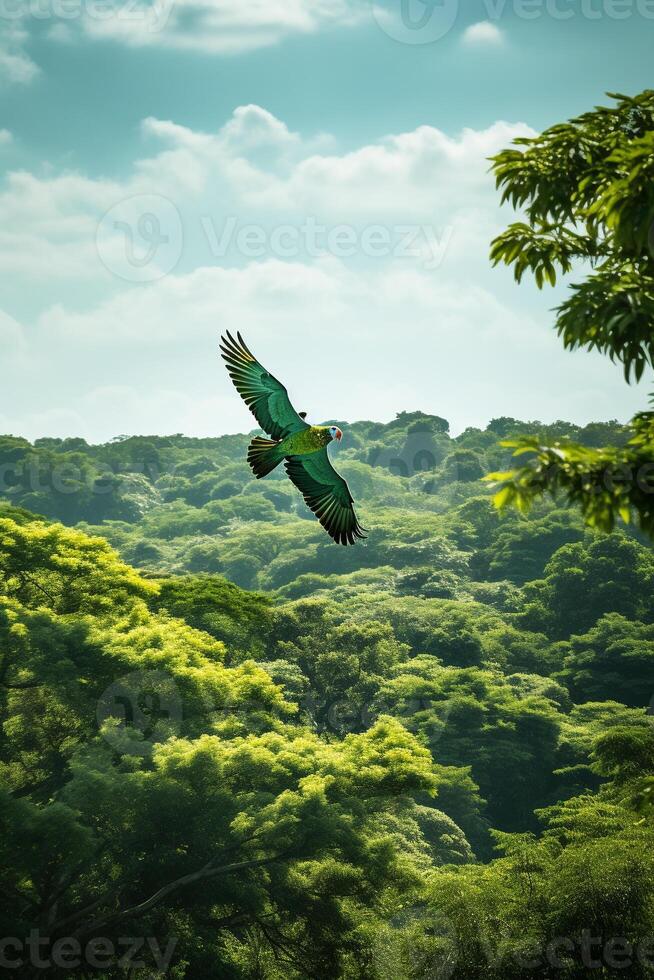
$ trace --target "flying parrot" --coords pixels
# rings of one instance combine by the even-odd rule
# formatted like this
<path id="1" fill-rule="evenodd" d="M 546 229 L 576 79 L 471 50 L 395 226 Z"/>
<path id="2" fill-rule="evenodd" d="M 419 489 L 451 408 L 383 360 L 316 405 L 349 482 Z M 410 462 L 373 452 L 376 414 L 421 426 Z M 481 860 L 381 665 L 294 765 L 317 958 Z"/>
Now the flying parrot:
<path id="1" fill-rule="evenodd" d="M 271 438 L 254 437 L 248 448 L 247 460 L 257 479 L 264 477 L 284 461 L 287 474 L 323 527 L 336 542 L 346 546 L 366 537 L 353 509 L 353 500 L 346 482 L 333 468 L 327 452 L 328 443 L 342 438 L 342 430 L 336 426 L 312 426 L 305 421 L 306 413 L 297 413 L 290 401 L 286 388 L 259 363 L 249 350 L 239 332 L 236 341 L 228 331 L 221 339 L 221 352 L 231 378 L 238 392 L 250 409 L 259 425 Z"/>

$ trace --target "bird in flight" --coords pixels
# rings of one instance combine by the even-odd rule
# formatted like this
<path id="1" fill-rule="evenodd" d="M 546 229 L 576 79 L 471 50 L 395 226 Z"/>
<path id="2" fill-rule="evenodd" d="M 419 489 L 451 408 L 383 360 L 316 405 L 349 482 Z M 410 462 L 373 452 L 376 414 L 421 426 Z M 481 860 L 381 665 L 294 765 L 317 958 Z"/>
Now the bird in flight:
<path id="1" fill-rule="evenodd" d="M 305 421 L 306 413 L 298 413 L 292 406 L 286 388 L 259 363 L 249 350 L 239 332 L 235 340 L 228 331 L 221 339 L 221 352 L 231 378 L 238 392 L 252 412 L 258 424 L 271 438 L 254 437 L 248 448 L 247 460 L 258 480 L 270 473 L 283 461 L 287 474 L 323 527 L 336 542 L 346 546 L 366 537 L 354 511 L 353 500 L 346 482 L 333 468 L 327 452 L 328 443 L 342 440 L 342 430 L 336 426 L 312 426 Z"/>

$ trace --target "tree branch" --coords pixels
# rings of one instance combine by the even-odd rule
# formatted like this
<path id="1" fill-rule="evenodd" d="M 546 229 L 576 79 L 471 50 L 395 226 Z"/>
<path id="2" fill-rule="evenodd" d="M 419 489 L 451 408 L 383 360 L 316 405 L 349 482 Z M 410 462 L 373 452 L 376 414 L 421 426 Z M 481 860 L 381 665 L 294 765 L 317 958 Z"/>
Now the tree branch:
<path id="1" fill-rule="evenodd" d="M 252 859 L 218 867 L 212 867 L 213 859 L 196 871 L 180 877 L 158 889 L 150 898 L 121 911 L 92 922 L 87 926 L 78 928 L 72 935 L 77 938 L 95 933 L 99 930 L 115 924 L 128 918 L 139 917 L 158 905 L 169 895 L 189 885 L 211 878 L 274 864 L 287 858 L 288 854 L 280 854 L 268 858 Z M 62 925 L 73 917 L 58 924 Z M 85 911 L 89 910 L 93 906 L 89 906 Z"/>

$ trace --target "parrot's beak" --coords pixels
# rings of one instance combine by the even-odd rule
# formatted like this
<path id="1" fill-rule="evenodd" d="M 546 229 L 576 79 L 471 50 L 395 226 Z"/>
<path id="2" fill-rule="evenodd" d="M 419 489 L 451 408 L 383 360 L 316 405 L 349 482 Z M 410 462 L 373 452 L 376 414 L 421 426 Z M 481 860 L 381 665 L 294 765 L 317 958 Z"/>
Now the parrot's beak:
<path id="1" fill-rule="evenodd" d="M 336 433 L 336 438 L 339 442 L 342 440 L 343 434 L 341 430 L 339 428 Z"/>

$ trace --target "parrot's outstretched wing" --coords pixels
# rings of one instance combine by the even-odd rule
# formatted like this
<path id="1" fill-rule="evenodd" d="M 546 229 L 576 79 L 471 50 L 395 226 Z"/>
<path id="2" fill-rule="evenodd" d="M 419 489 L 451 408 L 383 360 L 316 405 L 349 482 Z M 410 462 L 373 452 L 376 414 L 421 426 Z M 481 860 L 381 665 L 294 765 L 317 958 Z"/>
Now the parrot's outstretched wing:
<path id="1" fill-rule="evenodd" d="M 231 378 L 237 390 L 250 409 L 261 428 L 273 439 L 280 440 L 292 433 L 309 427 L 307 423 L 301 418 L 291 404 L 286 388 L 259 363 L 249 350 L 239 332 L 236 341 L 228 331 L 221 339 L 221 351 Z"/>
<path id="2" fill-rule="evenodd" d="M 353 506 L 353 500 L 346 482 L 334 469 L 328 456 L 326 448 L 307 455 L 288 457 L 285 466 L 290 479 L 303 495 L 306 503 L 317 517 L 323 527 L 337 543 L 344 545 L 354 544 L 356 540 L 365 538 L 364 528 L 359 525 Z"/>

